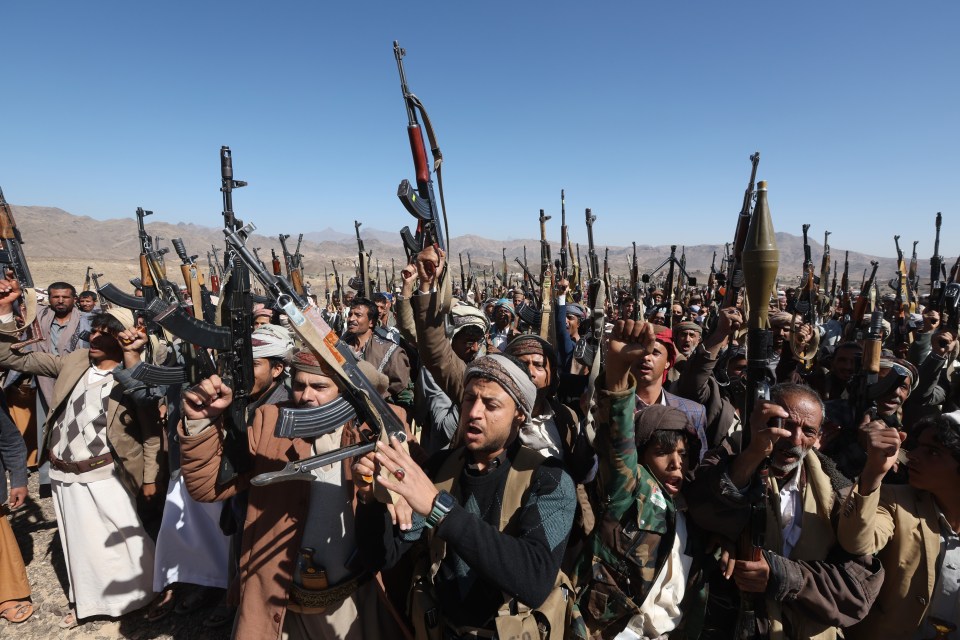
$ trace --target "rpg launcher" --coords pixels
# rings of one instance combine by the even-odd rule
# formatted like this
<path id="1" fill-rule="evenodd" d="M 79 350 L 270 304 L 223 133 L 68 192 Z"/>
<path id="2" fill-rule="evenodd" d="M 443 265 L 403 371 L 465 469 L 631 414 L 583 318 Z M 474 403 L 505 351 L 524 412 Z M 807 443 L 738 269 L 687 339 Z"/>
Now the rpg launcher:
<path id="1" fill-rule="evenodd" d="M 767 363 L 773 355 L 772 338 L 769 321 L 769 301 L 776 279 L 779 255 L 767 198 L 766 181 L 761 181 L 757 186 L 756 205 L 744 241 L 741 253 L 747 309 L 747 360 L 745 405 L 741 414 L 750 421 L 755 404 L 770 399 L 770 389 L 775 382 Z M 765 461 L 757 471 L 762 491 L 752 504 L 750 518 L 741 540 L 739 558 L 757 561 L 761 559 L 766 527 L 766 505 L 768 485 L 768 466 Z M 734 638 L 762 638 L 758 625 L 757 607 L 762 603 L 763 595 L 740 591 L 740 606 Z M 745 451 L 750 441 L 751 426 L 746 423 L 742 432 L 741 451 Z"/>
<path id="2" fill-rule="evenodd" d="M 407 179 L 402 180 L 397 191 L 397 196 L 407 210 L 417 221 L 416 233 L 412 234 L 406 225 L 400 232 L 408 260 L 428 246 L 434 245 L 443 250 L 447 249 L 444 237 L 448 235 L 441 169 L 443 159 L 432 124 L 419 98 L 408 89 L 403 62 L 406 51 L 400 47 L 398 41 L 394 41 L 394 54 L 397 64 L 408 121 L 407 132 L 415 169 L 416 190 Z M 440 196 L 439 207 L 434 192 L 431 171 L 427 158 L 426 147 L 417 113 L 423 118 L 423 125 L 430 143 L 433 160 L 433 169 L 437 176 Z M 441 230 L 440 217 L 442 211 L 443 223 Z"/>

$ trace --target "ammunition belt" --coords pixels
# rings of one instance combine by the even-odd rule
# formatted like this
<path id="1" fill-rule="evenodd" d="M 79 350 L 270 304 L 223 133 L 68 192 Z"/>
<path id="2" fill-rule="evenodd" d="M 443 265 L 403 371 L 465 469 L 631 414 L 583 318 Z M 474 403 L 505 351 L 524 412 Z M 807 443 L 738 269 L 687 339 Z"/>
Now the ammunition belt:
<path id="1" fill-rule="evenodd" d="M 326 589 L 320 590 L 308 589 L 296 584 L 292 584 L 289 593 L 288 609 L 298 614 L 311 614 L 322 613 L 327 609 L 337 606 L 353 594 L 370 579 L 370 575 L 365 573 Z"/>

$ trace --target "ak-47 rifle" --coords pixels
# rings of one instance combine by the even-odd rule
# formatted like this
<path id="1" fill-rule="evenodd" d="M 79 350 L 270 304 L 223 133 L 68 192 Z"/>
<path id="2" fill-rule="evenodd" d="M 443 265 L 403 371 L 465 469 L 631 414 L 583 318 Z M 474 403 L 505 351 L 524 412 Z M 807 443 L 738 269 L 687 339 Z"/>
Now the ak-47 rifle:
<path id="1" fill-rule="evenodd" d="M 214 294 L 219 295 L 221 288 L 221 284 L 223 277 L 223 270 L 217 254 L 217 250 L 216 246 L 212 246 L 212 254 L 213 258 L 212 262 L 209 262 L 209 253 L 208 256 L 208 260 L 209 264 L 211 289 Z"/>
<path id="2" fill-rule="evenodd" d="M 636 248 L 636 242 L 632 242 L 633 252 L 632 257 L 632 261 L 630 265 L 630 287 L 631 295 L 634 299 L 633 314 L 632 320 L 639 320 L 641 311 L 642 302 L 640 278 L 638 260 Z"/>
<path id="3" fill-rule="evenodd" d="M 879 264 L 877 261 L 871 261 L 871 273 L 868 279 L 864 271 L 864 279 L 858 296 L 852 310 L 851 317 L 846 329 L 846 340 L 854 340 L 860 330 L 860 326 L 867 311 L 870 300 L 870 295 L 871 289 L 873 289 Z"/>
<path id="4" fill-rule="evenodd" d="M 842 275 L 840 283 L 841 307 L 841 311 L 844 317 L 845 321 L 849 321 L 850 316 L 852 313 L 852 304 L 849 277 L 849 251 L 845 251 L 844 269 Z"/>
<path id="5" fill-rule="evenodd" d="M 279 258 L 274 248 L 271 248 L 271 266 L 273 274 L 277 276 L 282 276 L 282 266 Z"/>
<path id="6" fill-rule="evenodd" d="M 936 215 L 935 228 L 935 238 L 933 254 L 930 259 L 930 290 L 929 301 L 930 305 L 939 310 L 942 305 L 943 290 L 946 277 L 944 258 L 939 252 L 941 226 L 942 222 L 942 215 L 939 211 Z"/>
<path id="7" fill-rule="evenodd" d="M 91 278 L 93 286 L 98 298 L 98 301 L 101 311 L 105 311 L 111 307 L 108 301 L 104 298 L 100 292 L 99 278 L 103 276 L 103 273 L 94 272 L 91 273 Z"/>
<path id="8" fill-rule="evenodd" d="M 409 227 L 404 227 L 400 232 L 408 258 L 412 257 L 428 246 L 434 245 L 443 250 L 447 250 L 444 238 L 449 236 L 446 217 L 441 169 L 443 158 L 430 120 L 419 98 L 410 91 L 407 85 L 403 63 L 406 51 L 394 40 L 394 53 L 400 77 L 401 87 L 408 119 L 407 133 L 414 162 L 417 186 L 416 191 L 407 179 L 402 180 L 398 188 L 397 194 L 407 211 L 417 219 L 416 235 L 411 234 Z M 436 173 L 440 196 L 440 208 L 434 193 L 430 168 L 428 164 L 426 150 L 417 112 L 422 116 L 426 133 L 430 142 L 433 159 L 433 169 Z M 442 211 L 443 229 L 439 223 L 439 215 Z"/>
<path id="9" fill-rule="evenodd" d="M 86 269 L 82 291 L 89 291 L 91 283 L 91 275 L 92 266 L 88 266 Z"/>
<path id="10" fill-rule="evenodd" d="M 506 249 L 502 247 L 502 276 L 501 281 L 505 291 L 509 287 L 509 283 L 508 266 L 506 255 Z"/>
<path id="11" fill-rule="evenodd" d="M 752 166 L 749 182 L 744 194 L 742 206 L 738 218 L 734 240 L 727 268 L 727 272 L 725 280 L 725 293 L 722 306 L 727 307 L 736 305 L 740 290 L 743 286 L 742 253 L 747 231 L 750 223 L 754 188 L 760 156 L 759 151 L 749 156 Z"/>
<path id="12" fill-rule="evenodd" d="M 824 235 L 824 245 L 819 277 L 819 286 L 821 293 L 819 300 L 820 304 L 819 310 L 821 315 L 825 314 L 829 311 L 832 300 L 832 295 L 828 296 L 828 285 L 831 273 L 830 268 L 831 249 L 828 242 L 828 238 L 831 232 L 825 230 Z"/>
<path id="13" fill-rule="evenodd" d="M 836 308 L 838 275 L 837 262 L 838 261 L 834 260 L 832 275 L 832 281 L 830 289 L 830 297 L 829 295 L 830 302 L 826 309 L 825 313 L 829 313 L 831 317 L 833 316 Z"/>
<path id="14" fill-rule="evenodd" d="M 226 286 L 223 320 L 225 327 L 229 332 L 231 348 L 219 354 L 220 376 L 233 391 L 233 401 L 228 409 L 225 422 L 227 426 L 223 446 L 224 453 L 217 484 L 224 484 L 251 465 L 246 434 L 248 398 L 254 382 L 252 348 L 253 304 L 251 296 L 250 269 L 267 270 L 252 256 L 240 256 L 238 250 L 228 243 L 224 257 L 225 267 L 230 270 L 229 280 Z M 228 235 L 241 229 L 244 225 L 234 214 L 232 199 L 232 190 L 246 186 L 247 182 L 234 179 L 231 149 L 223 145 L 220 150 L 221 170 L 221 189 L 223 200 L 224 233 Z M 251 265 L 245 258 L 254 258 L 255 264 Z"/>
<path id="15" fill-rule="evenodd" d="M 194 317 L 201 318 L 210 323 L 215 323 L 216 309 L 210 298 L 210 292 L 206 289 L 203 277 L 196 262 L 197 255 L 189 256 L 186 250 L 182 238 L 174 238 L 171 242 L 181 261 L 181 273 L 191 297 Z"/>
<path id="16" fill-rule="evenodd" d="M 908 270 L 907 283 L 911 313 L 916 313 L 919 302 L 919 281 L 918 266 L 917 249 L 918 241 L 913 242 L 912 254 Z"/>
<path id="17" fill-rule="evenodd" d="M 745 406 L 742 414 L 749 422 L 755 405 L 770 398 L 770 389 L 775 382 L 767 363 L 772 355 L 773 344 L 769 321 L 769 298 L 776 279 L 779 257 L 767 197 L 766 181 L 760 181 L 757 186 L 756 204 L 744 241 L 741 254 L 747 309 L 747 360 Z M 766 526 L 766 506 L 768 486 L 768 464 L 764 461 L 757 471 L 762 491 L 752 504 L 749 522 L 741 538 L 741 547 L 738 558 L 755 561 L 761 560 Z M 762 601 L 763 595 L 740 591 L 740 608 L 734 638 L 742 639 L 762 637 L 758 628 L 756 606 Z M 746 450 L 750 442 L 751 426 L 746 423 L 741 435 L 741 452 Z"/>
<path id="18" fill-rule="evenodd" d="M 284 264 L 288 280 L 290 280 L 293 267 L 293 255 L 288 248 L 286 242 L 290 237 L 290 235 L 281 233 L 279 236 L 279 241 L 281 246 Z"/>
<path id="19" fill-rule="evenodd" d="M 382 283 L 381 276 L 381 269 L 379 259 L 378 257 L 375 262 L 376 272 L 376 287 L 375 292 L 380 292 L 383 290 L 381 284 Z"/>
<path id="20" fill-rule="evenodd" d="M 714 299 L 716 294 L 717 279 L 716 260 L 716 251 L 713 252 L 711 265 L 707 283 L 707 288 L 705 296 L 706 300 L 710 301 Z"/>
<path id="21" fill-rule="evenodd" d="M 22 330 L 27 331 L 13 347 L 18 348 L 41 341 L 43 337 L 39 324 L 36 319 L 37 301 L 33 280 L 22 248 L 23 242 L 22 236 L 13 216 L 12 209 L 5 199 L 2 189 L 0 189 L 0 263 L 3 277 L 11 275 L 19 282 L 21 294 L 17 304 L 18 309 L 18 332 Z"/>
<path id="22" fill-rule="evenodd" d="M 816 328 L 819 307 L 818 294 L 818 287 L 815 282 L 811 249 L 808 238 L 809 224 L 804 224 L 802 228 L 804 252 L 803 272 L 800 291 L 796 300 L 791 323 L 789 344 L 794 356 L 807 370 L 811 367 L 819 347 L 819 333 Z M 802 321 L 813 329 L 812 338 L 805 348 L 799 341 L 799 334 L 796 329 L 798 316 Z"/>
<path id="23" fill-rule="evenodd" d="M 578 300 L 582 300 L 582 266 L 579 247 L 579 243 L 576 243 L 576 261 L 573 266 L 572 280 L 573 282 L 573 290 Z"/>
<path id="24" fill-rule="evenodd" d="M 541 320 L 539 328 L 539 335 L 552 344 L 556 344 L 554 318 L 553 277 L 550 247 L 546 232 L 546 222 L 551 218 L 541 208 L 539 218 L 541 242 Z"/>
<path id="25" fill-rule="evenodd" d="M 395 291 L 396 275 L 395 263 L 395 259 L 391 257 L 391 275 L 390 280 L 388 285 L 391 295 Z"/>
<path id="26" fill-rule="evenodd" d="M 568 229 L 566 224 L 565 211 L 565 194 L 563 188 L 561 191 L 561 237 L 559 258 L 560 276 L 561 279 L 567 279 L 568 275 L 568 263 L 569 245 Z"/>
<path id="27" fill-rule="evenodd" d="M 895 290 L 896 318 L 893 329 L 894 344 L 908 341 L 908 333 L 907 322 L 911 312 L 909 298 L 908 273 L 903 253 L 899 245 L 900 236 L 895 234 L 894 238 L 897 254 L 897 272 L 895 281 L 891 283 Z"/>
<path id="28" fill-rule="evenodd" d="M 459 253 L 460 273 L 461 286 L 461 290 L 464 296 L 466 295 L 467 287 L 467 282 L 463 262 L 462 253 Z"/>
<path id="29" fill-rule="evenodd" d="M 359 230 L 362 224 L 358 221 L 355 221 L 355 230 L 358 247 L 358 282 L 359 286 L 354 288 L 356 288 L 360 296 L 366 299 L 371 299 L 372 293 L 370 289 L 369 262 L 370 255 L 365 250 L 364 245 Z"/>
<path id="30" fill-rule="evenodd" d="M 605 250 L 603 264 L 603 280 L 607 283 L 609 288 L 610 279 L 609 256 L 609 248 L 605 246 Z"/>
<path id="31" fill-rule="evenodd" d="M 334 260 L 331 260 L 334 275 L 336 291 L 339 304 L 343 304 L 345 302 L 341 280 Z"/>
<path id="32" fill-rule="evenodd" d="M 292 255 L 290 261 L 290 268 L 289 275 L 291 283 L 295 290 L 302 296 L 306 295 L 304 284 L 302 257 L 300 250 L 304 234 L 300 233 L 298 237 L 298 241 L 295 250 Z"/>
<path id="33" fill-rule="evenodd" d="M 583 326 L 584 338 L 577 343 L 574 352 L 574 357 L 580 364 L 589 368 L 587 384 L 587 411 L 583 426 L 589 436 L 593 435 L 594 412 L 596 389 L 596 382 L 602 363 L 602 351 L 600 347 L 603 339 L 607 299 L 609 291 L 608 284 L 601 276 L 598 256 L 595 248 L 593 236 L 593 225 L 598 218 L 592 214 L 591 208 L 586 208 L 585 213 L 588 241 L 588 254 L 587 267 L 588 279 L 586 300 L 589 314 L 588 320 Z"/>
<path id="34" fill-rule="evenodd" d="M 228 245 L 264 287 L 267 293 L 291 320 L 291 328 L 310 349 L 329 366 L 342 385 L 342 397 L 316 408 L 282 412 L 278 426 L 278 434 L 282 437 L 314 438 L 334 430 L 353 417 L 359 417 L 376 431 L 374 436 L 359 443 L 316 456 L 288 463 L 283 469 L 258 475 L 250 481 L 258 486 L 286 480 L 307 478 L 312 470 L 373 451 L 379 439 L 386 441 L 392 435 L 402 442 L 407 441 L 404 426 L 367 378 L 363 375 L 349 346 L 342 342 L 323 319 L 319 308 L 307 298 L 300 296 L 286 280 L 274 276 L 258 264 L 246 245 L 246 239 L 255 228 L 251 223 L 242 228 L 225 232 Z"/>

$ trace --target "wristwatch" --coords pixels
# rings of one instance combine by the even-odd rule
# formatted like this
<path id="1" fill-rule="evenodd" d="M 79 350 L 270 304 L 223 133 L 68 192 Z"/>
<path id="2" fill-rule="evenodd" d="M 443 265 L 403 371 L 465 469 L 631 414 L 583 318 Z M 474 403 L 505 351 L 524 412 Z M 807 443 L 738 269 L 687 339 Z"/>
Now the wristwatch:
<path id="1" fill-rule="evenodd" d="M 432 509 L 426 518 L 425 523 L 428 528 L 433 528 L 439 525 L 442 520 L 449 514 L 456 502 L 453 496 L 446 491 L 440 491 L 437 495 L 434 500 Z"/>

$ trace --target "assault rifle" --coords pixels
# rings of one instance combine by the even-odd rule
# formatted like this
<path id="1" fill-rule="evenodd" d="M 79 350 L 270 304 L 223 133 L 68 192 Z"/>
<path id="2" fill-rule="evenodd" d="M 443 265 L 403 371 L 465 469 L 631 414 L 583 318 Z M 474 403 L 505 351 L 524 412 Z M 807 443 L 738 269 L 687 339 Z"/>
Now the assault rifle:
<path id="1" fill-rule="evenodd" d="M 224 263 L 231 273 L 226 287 L 223 322 L 230 337 L 230 348 L 219 353 L 220 376 L 233 391 L 233 401 L 227 411 L 225 422 L 227 426 L 223 446 L 224 453 L 217 484 L 223 484 L 250 467 L 247 437 L 247 408 L 250 400 L 249 395 L 254 383 L 252 348 L 253 304 L 251 296 L 250 274 L 251 264 L 240 256 L 235 248 L 228 244 L 225 252 Z M 245 181 L 234 180 L 231 149 L 223 145 L 220 152 L 221 166 L 221 189 L 223 201 L 224 234 L 236 233 L 244 224 L 235 216 L 232 200 L 232 190 L 248 185 Z M 254 266 L 258 269 L 265 271 L 265 267 L 256 262 Z"/>
<path id="2" fill-rule="evenodd" d="M 864 279 L 858 296 L 852 310 L 850 322 L 847 327 L 846 332 L 846 339 L 851 340 L 855 339 L 860 329 L 860 325 L 865 316 L 870 299 L 871 288 L 873 290 L 879 263 L 876 261 L 871 261 L 871 273 L 868 279 L 866 275 L 864 271 Z"/>
<path id="3" fill-rule="evenodd" d="M 942 215 L 939 211 L 936 215 L 935 226 L 935 238 L 933 254 L 930 259 L 930 289 L 929 302 L 930 306 L 939 309 L 942 305 L 943 290 L 946 277 L 944 258 L 940 253 L 940 236 L 942 220 Z"/>
<path id="4" fill-rule="evenodd" d="M 641 316 L 641 309 L 642 305 L 641 298 L 641 285 L 636 247 L 636 241 L 631 244 L 633 248 L 632 261 L 630 265 L 630 285 L 631 295 L 634 300 L 633 315 L 632 320 L 639 320 Z"/>
<path id="5" fill-rule="evenodd" d="M 841 308 L 844 318 L 848 321 L 852 311 L 852 306 L 849 276 L 849 251 L 845 251 L 845 255 L 844 268 L 840 282 Z"/>
<path id="6" fill-rule="evenodd" d="M 466 297 L 467 287 L 467 281 L 464 268 L 462 253 L 459 253 L 460 273 L 461 287 L 462 295 Z"/>
<path id="7" fill-rule="evenodd" d="M 819 307 L 818 296 L 818 287 L 815 282 L 811 252 L 808 236 L 809 224 L 803 224 L 802 228 L 804 251 L 803 273 L 801 281 L 801 288 L 794 306 L 790 330 L 789 346 L 795 358 L 804 365 L 807 370 L 811 367 L 819 346 L 819 333 L 816 327 Z M 811 326 L 813 333 L 811 341 L 804 349 L 798 340 L 799 335 L 796 329 L 796 321 L 799 315 L 803 323 Z"/>
<path id="8" fill-rule="evenodd" d="M 417 228 L 414 236 L 406 226 L 400 231 L 408 259 L 415 255 L 428 246 L 435 245 L 446 252 L 445 236 L 449 236 L 444 200 L 441 168 L 443 157 L 436 140 L 432 124 L 419 98 L 410 91 L 407 85 L 403 63 L 406 50 L 400 47 L 398 41 L 394 41 L 393 49 L 399 72 L 402 92 L 408 119 L 407 133 L 414 162 L 417 186 L 416 191 L 407 179 L 402 180 L 398 188 L 397 194 L 407 211 L 417 219 Z M 426 149 L 417 113 L 422 116 L 433 158 L 433 168 L 437 175 L 440 197 L 440 207 L 438 208 L 427 158 Z M 443 231 L 439 223 L 439 214 L 442 210 Z"/>
<path id="9" fill-rule="evenodd" d="M 710 271 L 708 276 L 706 296 L 705 297 L 707 301 L 711 301 L 715 298 L 717 282 L 716 257 L 716 250 L 713 253 Z"/>
<path id="10" fill-rule="evenodd" d="M 554 287 L 550 247 L 546 232 L 546 221 L 552 218 L 546 215 L 542 208 L 539 217 L 541 242 L 541 320 L 539 330 L 539 336 L 552 344 L 556 344 L 554 317 L 554 308 L 553 291 Z"/>
<path id="11" fill-rule="evenodd" d="M 195 318 L 201 318 L 210 323 L 215 323 L 216 309 L 210 298 L 210 293 L 206 288 L 203 277 L 196 262 L 197 255 L 189 256 L 185 248 L 182 238 L 174 238 L 171 242 L 181 261 L 181 273 L 191 297 L 194 314 Z"/>
<path id="12" fill-rule="evenodd" d="M 360 296 L 369 300 L 373 297 L 370 288 L 369 261 L 370 255 L 365 250 L 364 245 L 359 230 L 362 224 L 358 221 L 355 221 L 355 230 L 358 248 L 358 286 L 354 287 Z"/>
<path id="13" fill-rule="evenodd" d="M 750 156 L 752 167 L 749 181 L 744 194 L 742 206 L 738 218 L 732 251 L 728 263 L 725 283 L 726 287 L 722 307 L 728 307 L 736 305 L 740 290 L 743 286 L 742 253 L 747 231 L 750 223 L 751 209 L 754 193 L 754 188 L 760 156 L 758 151 Z"/>
<path id="14" fill-rule="evenodd" d="M 288 282 L 273 275 L 259 265 L 244 243 L 255 228 L 251 223 L 242 228 L 225 232 L 227 243 L 241 261 L 262 284 L 267 293 L 291 320 L 291 328 L 310 349 L 329 366 L 342 384 L 342 398 L 313 409 L 284 410 L 278 423 L 278 434 L 282 437 L 316 437 L 336 429 L 353 415 L 360 418 L 376 431 L 372 437 L 364 433 L 365 441 L 317 456 L 290 462 L 281 470 L 258 475 L 250 481 L 257 486 L 285 480 L 305 478 L 312 470 L 368 453 L 376 448 L 378 439 L 394 436 L 401 442 L 407 441 L 403 424 L 360 370 L 352 350 L 340 340 L 321 316 L 320 309 L 307 298 L 300 296 Z"/>
<path id="15" fill-rule="evenodd" d="M 916 312 L 918 307 L 919 289 L 918 261 L 916 248 L 919 241 L 914 241 L 913 244 L 912 254 L 908 270 L 907 282 L 911 312 Z"/>
<path id="16" fill-rule="evenodd" d="M 304 234 L 300 233 L 298 237 L 296 248 L 291 257 L 291 267 L 289 275 L 292 286 L 302 295 L 306 295 L 303 278 L 302 255 L 300 251 Z"/>
<path id="17" fill-rule="evenodd" d="M 0 261 L 4 278 L 11 274 L 19 282 L 21 294 L 18 301 L 19 313 L 19 325 L 26 329 L 22 341 L 12 346 L 18 349 L 30 344 L 35 344 L 43 339 L 41 329 L 36 319 L 37 303 L 33 280 L 22 248 L 23 242 L 21 233 L 15 221 L 11 208 L 0 188 Z"/>
<path id="18" fill-rule="evenodd" d="M 582 273 L 580 252 L 579 247 L 579 242 L 576 245 L 576 261 L 573 266 L 573 272 L 572 276 L 573 284 L 573 291 L 575 292 L 577 300 L 582 300 Z"/>
<path id="19" fill-rule="evenodd" d="M 833 295 L 828 296 L 828 286 L 830 275 L 830 261 L 831 253 L 828 238 L 831 232 L 825 230 L 824 235 L 823 255 L 822 256 L 819 277 L 819 286 L 821 293 L 819 301 L 820 305 L 819 310 L 821 314 L 825 314 L 829 311 Z"/>
<path id="20" fill-rule="evenodd" d="M 91 274 L 92 266 L 88 266 L 86 269 L 82 291 L 89 291 L 91 283 Z"/>
<path id="21" fill-rule="evenodd" d="M 770 399 L 770 389 L 776 382 L 768 366 L 773 350 L 772 334 L 769 322 L 769 297 L 776 280 L 779 256 L 767 198 L 766 181 L 760 181 L 757 186 L 756 205 L 743 242 L 741 255 L 747 307 L 747 360 L 745 404 L 742 414 L 749 421 L 756 403 Z M 755 561 L 761 560 L 766 526 L 766 504 L 768 487 L 768 464 L 765 460 L 757 471 L 762 491 L 752 503 L 749 521 L 740 542 L 739 558 Z M 756 607 L 762 601 L 763 595 L 740 591 L 740 608 L 734 638 L 761 638 L 757 622 Z M 751 425 L 745 424 L 742 435 L 740 452 L 747 450 L 751 434 Z"/>
<path id="22" fill-rule="evenodd" d="M 606 306 L 609 291 L 608 283 L 601 277 L 598 256 L 594 245 L 593 226 L 597 219 L 592 213 L 591 208 L 586 208 L 585 215 L 588 239 L 588 250 L 587 269 L 588 273 L 587 296 L 588 319 L 584 326 L 584 336 L 577 344 L 574 351 L 574 357 L 580 364 L 589 368 L 587 384 L 587 409 L 583 426 L 590 438 L 594 435 L 596 383 L 602 364 L 602 351 L 601 346 L 604 334 Z"/>
<path id="23" fill-rule="evenodd" d="M 565 194 L 563 188 L 561 191 L 561 236 L 559 260 L 560 270 L 559 272 L 561 279 L 567 279 L 568 275 L 568 263 L 569 243 L 568 230 L 565 215 Z"/>
<path id="24" fill-rule="evenodd" d="M 91 272 L 91 278 L 94 289 L 97 295 L 99 304 L 101 311 L 105 311 L 110 308 L 109 302 L 104 298 L 100 292 L 99 278 L 104 275 L 103 273 Z"/>
<path id="25" fill-rule="evenodd" d="M 208 251 L 208 264 L 210 283 L 210 287 L 213 294 L 219 295 L 222 278 L 221 266 L 219 265 L 215 246 L 214 245 L 212 255 Z"/>
<path id="26" fill-rule="evenodd" d="M 341 305 L 345 303 L 342 284 L 338 271 L 336 267 L 335 261 L 331 259 L 331 262 L 333 270 L 336 290 L 338 301 Z"/>
<path id="27" fill-rule="evenodd" d="M 274 248 L 271 248 L 271 266 L 273 274 L 277 276 L 282 276 L 282 266 L 279 257 L 276 252 Z"/>

